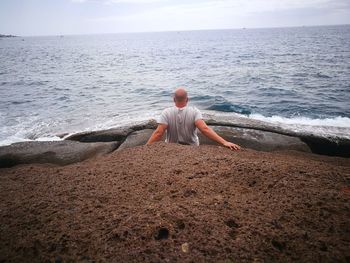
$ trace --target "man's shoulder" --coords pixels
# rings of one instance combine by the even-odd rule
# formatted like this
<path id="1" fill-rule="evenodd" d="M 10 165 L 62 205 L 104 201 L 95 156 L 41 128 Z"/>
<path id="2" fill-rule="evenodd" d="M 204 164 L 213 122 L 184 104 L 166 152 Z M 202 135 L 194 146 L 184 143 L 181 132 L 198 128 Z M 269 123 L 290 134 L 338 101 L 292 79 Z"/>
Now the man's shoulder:
<path id="1" fill-rule="evenodd" d="M 196 112 L 200 112 L 200 111 L 197 107 L 193 106 L 187 106 L 187 110 L 191 112 L 198 113 Z"/>
<path id="2" fill-rule="evenodd" d="M 193 106 L 187 106 L 193 110 L 199 111 L 197 107 Z"/>
<path id="3" fill-rule="evenodd" d="M 168 107 L 164 109 L 162 113 L 164 114 L 165 113 L 170 113 L 174 111 L 175 111 L 175 107 L 174 106 L 172 107 Z"/>

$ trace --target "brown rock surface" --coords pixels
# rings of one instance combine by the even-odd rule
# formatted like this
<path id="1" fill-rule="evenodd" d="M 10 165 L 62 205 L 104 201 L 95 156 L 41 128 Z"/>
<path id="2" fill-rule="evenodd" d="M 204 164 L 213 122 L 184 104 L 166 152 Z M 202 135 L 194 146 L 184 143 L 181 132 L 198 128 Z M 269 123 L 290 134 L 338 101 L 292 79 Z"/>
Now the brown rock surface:
<path id="1" fill-rule="evenodd" d="M 64 167 L 56 167 L 41 165 L 24 165 L 0 170 L 0 261 L 23 262 L 67 261 L 106 262 L 286 262 L 296 260 L 300 262 L 347 262 L 350 258 L 350 159 L 323 156 L 298 152 L 258 152 L 251 150 L 236 152 L 217 146 L 203 146 L 197 147 L 160 143 L 118 151 L 111 154 Z"/>

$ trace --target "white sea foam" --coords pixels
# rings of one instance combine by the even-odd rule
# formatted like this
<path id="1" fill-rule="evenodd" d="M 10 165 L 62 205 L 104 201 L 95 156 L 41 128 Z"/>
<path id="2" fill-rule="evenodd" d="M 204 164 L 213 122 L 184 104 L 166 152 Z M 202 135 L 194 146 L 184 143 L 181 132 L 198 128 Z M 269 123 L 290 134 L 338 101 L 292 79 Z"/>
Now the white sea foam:
<path id="1" fill-rule="evenodd" d="M 284 129 L 289 130 L 300 133 L 306 133 L 326 137 L 341 138 L 345 138 L 350 139 L 350 118 L 344 117 L 339 116 L 334 118 L 314 119 L 303 117 L 287 118 L 279 116 L 266 117 L 262 115 L 258 114 L 253 114 L 248 117 L 251 119 L 267 122 Z"/>
<path id="2" fill-rule="evenodd" d="M 249 116 L 250 118 L 272 123 L 294 125 L 318 126 L 337 127 L 339 127 L 350 128 L 350 118 L 344 117 L 339 116 L 334 118 L 314 119 L 303 117 L 287 118 L 279 116 L 266 117 L 262 115 L 258 114 L 253 114 Z"/>
<path id="3" fill-rule="evenodd" d="M 0 146 L 4 146 L 19 142 L 36 141 L 57 141 L 64 140 L 57 135 L 67 133 L 66 137 L 75 133 L 87 131 L 95 131 L 136 124 L 157 117 L 160 113 L 160 111 L 151 111 L 138 114 L 129 114 L 121 118 L 118 116 L 110 118 L 106 117 L 98 120 L 92 118 L 87 120 L 84 119 L 80 120 L 75 120 L 74 123 L 65 123 L 63 120 L 60 126 L 56 123 L 51 121 L 45 121 L 35 118 L 19 119 L 16 125 L 10 126 L 0 126 Z M 1 114 L 0 112 L 0 125 L 1 123 Z"/>
<path id="4" fill-rule="evenodd" d="M 43 136 L 45 137 L 40 137 L 35 140 L 36 141 L 59 141 L 63 140 L 63 139 L 57 136 Z"/>
<path id="5" fill-rule="evenodd" d="M 118 116 L 111 118 L 100 119 L 100 121 L 92 120 L 88 123 L 84 122 L 85 126 L 81 126 L 81 122 L 76 125 L 72 125 L 67 129 L 70 124 L 65 123 L 63 130 L 56 130 L 52 122 L 45 122 L 35 119 L 28 119 L 19 121 L 16 125 L 9 127 L 2 127 L 0 134 L 3 138 L 0 142 L 0 146 L 3 146 L 18 142 L 33 141 L 59 141 L 63 139 L 56 135 L 66 132 L 69 134 L 85 131 L 91 131 L 102 130 L 117 127 L 130 125 L 155 118 L 160 114 L 161 110 L 147 111 L 140 114 L 128 114 L 122 118 Z M 258 128 L 262 121 L 272 127 L 277 127 L 298 133 L 311 134 L 331 138 L 345 138 L 350 139 L 350 118 L 338 116 L 334 118 L 314 119 L 303 117 L 287 118 L 279 116 L 266 117 L 259 114 L 253 114 L 248 117 L 240 114 L 214 111 L 203 111 L 204 114 L 209 114 L 220 119 L 221 116 L 226 120 L 251 120 L 249 123 L 254 126 L 254 120 Z"/>
<path id="6" fill-rule="evenodd" d="M 236 113 L 220 112 L 207 110 L 203 112 L 205 117 L 216 119 L 218 121 L 231 122 L 239 126 L 241 123 L 242 127 L 246 126 L 259 128 L 261 127 L 273 130 L 277 128 L 286 132 L 294 135 L 298 134 L 302 135 L 313 135 L 325 137 L 336 140 L 340 138 L 350 139 L 350 118 L 338 116 L 334 118 L 314 119 L 306 117 L 299 117 L 289 118 L 278 116 L 267 117 L 260 114 L 252 114 L 249 116 L 243 115 Z"/>
<path id="7" fill-rule="evenodd" d="M 63 139 L 56 136 L 46 136 L 40 137 L 34 140 L 28 139 L 23 137 L 15 136 L 10 136 L 4 140 L 0 141 L 0 146 L 5 146 L 10 145 L 14 143 L 22 142 L 37 141 L 59 141 L 63 140 Z"/>

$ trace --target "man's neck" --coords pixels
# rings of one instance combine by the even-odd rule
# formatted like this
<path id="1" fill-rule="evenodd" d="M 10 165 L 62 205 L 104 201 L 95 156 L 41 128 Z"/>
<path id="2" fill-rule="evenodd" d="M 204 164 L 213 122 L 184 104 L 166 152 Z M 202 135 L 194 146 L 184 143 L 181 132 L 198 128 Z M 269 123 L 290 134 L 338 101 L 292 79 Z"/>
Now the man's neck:
<path id="1" fill-rule="evenodd" d="M 177 103 L 174 105 L 178 108 L 183 108 L 187 106 L 187 103 Z"/>

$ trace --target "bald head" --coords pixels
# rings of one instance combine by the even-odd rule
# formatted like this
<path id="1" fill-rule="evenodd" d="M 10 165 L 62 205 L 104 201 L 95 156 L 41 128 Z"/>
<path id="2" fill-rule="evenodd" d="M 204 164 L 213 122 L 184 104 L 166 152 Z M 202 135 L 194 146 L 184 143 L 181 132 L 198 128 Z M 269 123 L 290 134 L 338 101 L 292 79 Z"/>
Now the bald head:
<path id="1" fill-rule="evenodd" d="M 186 104 L 188 100 L 187 92 L 184 88 L 180 87 L 175 90 L 174 96 L 174 100 L 176 104 Z"/>

